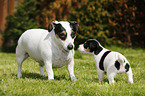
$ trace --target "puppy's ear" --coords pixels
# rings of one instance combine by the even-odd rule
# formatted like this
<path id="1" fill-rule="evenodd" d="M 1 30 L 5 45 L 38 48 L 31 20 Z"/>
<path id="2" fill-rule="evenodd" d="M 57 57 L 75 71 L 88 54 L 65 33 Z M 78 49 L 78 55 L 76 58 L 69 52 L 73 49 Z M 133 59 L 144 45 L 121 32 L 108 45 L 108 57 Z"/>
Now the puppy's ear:
<path id="1" fill-rule="evenodd" d="M 72 28 L 72 30 L 78 33 L 80 33 L 80 30 L 79 25 L 77 21 L 72 21 L 71 20 L 70 25 Z"/>
<path id="2" fill-rule="evenodd" d="M 52 30 L 53 28 L 54 30 L 54 21 L 53 21 L 49 24 L 48 29 L 48 31 L 51 32 Z"/>

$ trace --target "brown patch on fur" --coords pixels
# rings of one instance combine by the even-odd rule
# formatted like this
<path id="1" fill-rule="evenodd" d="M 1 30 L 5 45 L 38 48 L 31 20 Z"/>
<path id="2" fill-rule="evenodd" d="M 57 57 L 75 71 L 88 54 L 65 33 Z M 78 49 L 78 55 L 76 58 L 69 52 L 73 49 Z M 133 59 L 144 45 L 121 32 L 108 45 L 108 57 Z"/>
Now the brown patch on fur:
<path id="1" fill-rule="evenodd" d="M 55 33 L 57 39 L 58 38 L 60 37 L 56 34 Z"/>
<path id="2" fill-rule="evenodd" d="M 63 33 L 66 37 L 67 32 L 66 34 L 66 31 L 62 31 L 61 33 Z M 54 34 L 57 36 L 55 37 L 59 39 L 60 38 L 61 39 L 58 34 Z M 61 40 L 64 41 L 66 40 Z"/>
<path id="3" fill-rule="evenodd" d="M 73 31 L 74 30 L 71 30 L 71 35 Z"/>
<path id="4" fill-rule="evenodd" d="M 85 51 L 90 52 L 90 50 L 88 46 L 86 50 L 85 48 Z"/>
<path id="5" fill-rule="evenodd" d="M 63 32 L 66 36 L 66 31 L 62 31 L 62 34 Z"/>

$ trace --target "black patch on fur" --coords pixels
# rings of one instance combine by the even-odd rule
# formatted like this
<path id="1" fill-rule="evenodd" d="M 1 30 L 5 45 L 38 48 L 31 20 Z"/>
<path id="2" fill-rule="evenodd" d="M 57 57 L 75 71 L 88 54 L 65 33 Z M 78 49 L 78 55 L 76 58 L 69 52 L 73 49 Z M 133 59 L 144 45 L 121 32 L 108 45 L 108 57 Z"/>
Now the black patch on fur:
<path id="1" fill-rule="evenodd" d="M 73 38 L 77 37 L 76 36 L 76 32 L 72 31 L 71 36 Z"/>
<path id="2" fill-rule="evenodd" d="M 79 24 L 75 21 L 68 22 L 70 23 L 70 26 L 75 33 L 78 32 L 76 33 L 80 33 L 80 31 Z"/>
<path id="3" fill-rule="evenodd" d="M 118 71 L 120 68 L 120 64 L 117 60 L 115 63 L 115 67 L 117 68 Z"/>
<path id="4" fill-rule="evenodd" d="M 55 30 L 54 28 L 55 34 L 57 34 L 61 40 L 65 40 L 67 37 L 67 33 L 65 34 L 64 35 L 63 31 L 67 31 L 65 29 L 60 23 L 56 24 L 54 22 Z"/>
<path id="5" fill-rule="evenodd" d="M 48 31 L 51 32 L 53 28 L 53 26 L 51 22 L 48 27 Z"/>
<path id="6" fill-rule="evenodd" d="M 103 67 L 104 63 L 103 65 L 104 60 L 106 57 L 111 51 L 106 51 L 101 58 L 100 62 L 99 63 L 99 68 L 104 71 L 104 65 Z"/>
<path id="7" fill-rule="evenodd" d="M 129 70 L 130 66 L 127 62 L 125 66 L 126 72 L 130 71 Z"/>
<path id="8" fill-rule="evenodd" d="M 97 55 L 101 52 L 103 48 L 101 47 L 97 41 L 98 40 L 89 39 L 91 40 L 87 40 L 84 44 L 84 48 L 86 49 L 89 48 L 90 50 L 90 52 L 94 52 L 95 55 Z"/>

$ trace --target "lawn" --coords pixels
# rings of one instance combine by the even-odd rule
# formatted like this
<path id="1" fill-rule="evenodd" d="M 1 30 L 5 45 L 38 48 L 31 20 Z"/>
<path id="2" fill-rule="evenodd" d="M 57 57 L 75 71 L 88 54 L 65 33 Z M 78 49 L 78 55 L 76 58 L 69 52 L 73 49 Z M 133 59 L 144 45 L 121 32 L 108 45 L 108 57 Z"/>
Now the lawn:
<path id="1" fill-rule="evenodd" d="M 114 85 L 110 84 L 108 84 L 107 76 L 105 76 L 105 80 L 101 82 L 98 81 L 97 71 L 96 70 L 94 58 L 92 55 L 84 54 L 83 54 L 78 51 L 76 51 L 75 56 L 75 74 L 78 80 L 79 81 L 73 82 L 71 81 L 68 72 L 67 67 L 65 66 L 61 68 L 55 69 L 53 70 L 55 75 L 55 80 L 48 81 L 46 77 L 41 77 L 40 74 L 38 63 L 29 58 L 23 63 L 22 72 L 23 77 L 19 79 L 18 80 L 16 76 L 17 74 L 17 68 L 16 57 L 14 53 L 6 53 L 0 52 L 0 96 L 19 96 L 17 95 L 26 96 L 74 96 L 106 96 L 145 96 L 145 50 L 140 48 L 131 49 L 129 48 L 119 47 L 113 46 L 109 46 L 108 49 L 115 51 L 117 51 L 125 55 L 129 62 L 130 62 L 134 76 L 134 84 L 129 84 L 127 78 L 126 74 L 118 74 L 115 78 L 116 83 Z M 46 72 L 45 70 L 45 74 L 47 75 Z"/>

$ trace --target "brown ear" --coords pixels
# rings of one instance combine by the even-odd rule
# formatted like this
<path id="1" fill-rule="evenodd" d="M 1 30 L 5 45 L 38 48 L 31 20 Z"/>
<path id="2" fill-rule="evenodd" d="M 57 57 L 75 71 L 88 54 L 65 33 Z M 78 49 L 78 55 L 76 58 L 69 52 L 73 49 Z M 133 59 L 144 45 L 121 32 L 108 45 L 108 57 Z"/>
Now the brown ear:
<path id="1" fill-rule="evenodd" d="M 77 31 L 75 32 L 80 33 L 80 30 L 79 25 L 77 21 L 70 21 L 70 25 L 74 31 Z"/>
<path id="2" fill-rule="evenodd" d="M 48 27 L 48 31 L 51 32 L 54 27 L 54 23 L 53 25 L 54 21 L 52 21 L 49 25 Z"/>

